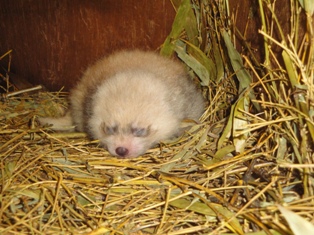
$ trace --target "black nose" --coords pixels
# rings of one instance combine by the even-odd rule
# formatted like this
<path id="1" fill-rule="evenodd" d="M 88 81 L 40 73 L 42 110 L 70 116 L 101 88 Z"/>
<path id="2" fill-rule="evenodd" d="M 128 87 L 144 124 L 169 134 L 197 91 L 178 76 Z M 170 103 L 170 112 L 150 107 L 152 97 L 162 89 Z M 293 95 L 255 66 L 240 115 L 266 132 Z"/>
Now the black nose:
<path id="1" fill-rule="evenodd" d="M 122 147 L 118 147 L 118 149 L 117 147 L 115 151 L 116 153 L 116 154 L 122 157 L 126 156 L 129 152 L 130 151 L 126 148 Z"/>

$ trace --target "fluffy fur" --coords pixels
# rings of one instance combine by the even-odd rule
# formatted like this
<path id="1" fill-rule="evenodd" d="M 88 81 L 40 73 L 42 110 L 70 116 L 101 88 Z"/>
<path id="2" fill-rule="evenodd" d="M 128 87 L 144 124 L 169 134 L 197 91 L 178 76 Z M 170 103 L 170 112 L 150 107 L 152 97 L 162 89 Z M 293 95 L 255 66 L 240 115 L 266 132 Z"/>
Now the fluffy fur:
<path id="1" fill-rule="evenodd" d="M 204 109 L 204 99 L 193 83 L 180 63 L 153 53 L 136 50 L 134 51 L 122 51 L 101 59 L 87 69 L 80 81 L 70 94 L 70 110 L 66 116 L 58 119 L 44 118 L 40 120 L 42 124 L 48 123 L 53 125 L 53 129 L 61 129 L 65 126 L 74 125 L 78 131 L 87 132 L 91 138 L 100 140 L 112 155 L 128 158 L 138 156 L 160 141 L 168 139 L 180 133 L 181 120 L 188 119 L 198 120 Z"/>

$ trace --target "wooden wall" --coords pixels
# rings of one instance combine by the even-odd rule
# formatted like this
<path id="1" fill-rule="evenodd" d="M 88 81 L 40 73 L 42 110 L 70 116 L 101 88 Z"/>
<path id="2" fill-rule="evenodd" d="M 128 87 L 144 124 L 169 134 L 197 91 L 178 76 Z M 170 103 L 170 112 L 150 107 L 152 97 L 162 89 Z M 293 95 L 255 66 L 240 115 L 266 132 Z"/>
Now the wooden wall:
<path id="1" fill-rule="evenodd" d="M 73 86 L 86 67 L 98 58 L 118 49 L 128 48 L 157 49 L 163 42 L 170 31 L 175 14 L 174 10 L 169 0 L 13 0 L 0 0 L 0 56 L 10 49 L 13 49 L 12 71 L 16 74 L 27 79 L 33 84 L 44 84 L 49 90 L 58 90 L 64 86 L 66 90 Z M 0 63 L 4 65 L 7 61 L 3 59 Z"/>
<path id="2" fill-rule="evenodd" d="M 0 55 L 13 48 L 12 71 L 20 77 L 24 77 L 34 85 L 42 84 L 51 90 L 58 90 L 64 86 L 66 91 L 72 87 L 85 69 L 98 58 L 115 50 L 127 48 L 157 49 L 162 43 L 171 30 L 173 20 L 176 15 L 170 0 L 13 0 L 0 0 Z M 263 37 L 257 32 L 262 26 L 258 1 L 246 0 L 229 0 L 232 26 L 232 31 L 236 32 L 235 27 L 239 30 L 236 37 L 236 46 L 239 52 L 245 55 L 249 46 L 254 53 L 254 57 L 260 62 L 264 61 Z M 276 6 L 275 11 L 285 36 L 290 32 L 290 17 L 291 9 L 290 0 L 277 0 L 272 2 Z M 298 30 L 299 42 L 302 42 L 306 25 L 304 14 L 300 14 L 301 26 Z M 274 46 L 275 56 L 281 59 L 281 48 Z M 271 20 L 270 10 L 265 9 L 268 25 Z M 274 27 L 274 35 L 281 42 L 277 27 Z M 0 61 L 0 65 L 7 65 L 7 60 Z"/>

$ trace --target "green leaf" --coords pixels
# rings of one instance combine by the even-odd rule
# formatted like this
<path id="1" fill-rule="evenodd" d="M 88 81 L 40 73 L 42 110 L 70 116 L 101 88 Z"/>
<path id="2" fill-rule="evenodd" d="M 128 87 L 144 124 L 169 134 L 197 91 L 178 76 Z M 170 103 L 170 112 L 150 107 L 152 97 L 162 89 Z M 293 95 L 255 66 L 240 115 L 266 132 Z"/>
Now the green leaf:
<path id="1" fill-rule="evenodd" d="M 197 38 L 198 34 L 196 21 L 194 13 L 193 13 L 191 5 L 190 0 L 183 0 L 181 4 L 178 9 L 176 16 L 173 23 L 171 32 L 170 33 L 163 44 L 160 54 L 169 57 L 173 54 L 175 47 L 176 42 L 180 37 L 181 33 L 185 30 L 190 41 L 197 45 L 198 43 Z"/>
<path id="2" fill-rule="evenodd" d="M 222 33 L 224 41 L 226 45 L 228 53 L 233 69 L 235 72 L 239 82 L 239 89 L 238 93 L 240 94 L 245 88 L 249 87 L 252 81 L 252 79 L 250 75 L 244 67 L 241 56 L 240 55 L 234 47 L 233 43 L 231 41 L 229 34 L 225 31 L 222 32 Z"/>

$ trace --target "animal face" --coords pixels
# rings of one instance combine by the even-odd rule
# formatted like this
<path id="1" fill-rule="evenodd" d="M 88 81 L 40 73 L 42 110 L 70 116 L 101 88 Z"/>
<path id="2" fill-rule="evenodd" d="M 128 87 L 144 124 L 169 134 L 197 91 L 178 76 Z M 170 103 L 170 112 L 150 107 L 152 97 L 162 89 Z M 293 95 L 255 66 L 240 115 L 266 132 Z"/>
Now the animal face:
<path id="1" fill-rule="evenodd" d="M 88 117 L 88 131 L 93 139 L 98 139 L 107 148 L 112 155 L 126 158 L 135 157 L 145 153 L 147 149 L 162 140 L 167 139 L 177 133 L 178 127 L 181 120 L 176 113 L 172 111 L 172 107 L 168 101 L 168 90 L 163 82 L 150 73 L 128 72 L 126 73 L 120 73 L 103 82 L 98 88 L 96 93 L 92 97 L 92 102 L 90 102 L 90 114 Z"/>
<path id="2" fill-rule="evenodd" d="M 123 126 L 116 124 L 111 125 L 107 125 L 103 122 L 100 126 L 100 135 L 101 133 L 100 141 L 108 150 L 112 155 L 124 158 L 129 158 L 136 157 L 140 155 L 145 153 L 148 148 L 155 144 L 154 136 L 156 133 L 156 131 L 151 129 L 151 125 L 145 126 L 137 126 L 133 124 L 128 124 L 130 125 Z"/>

